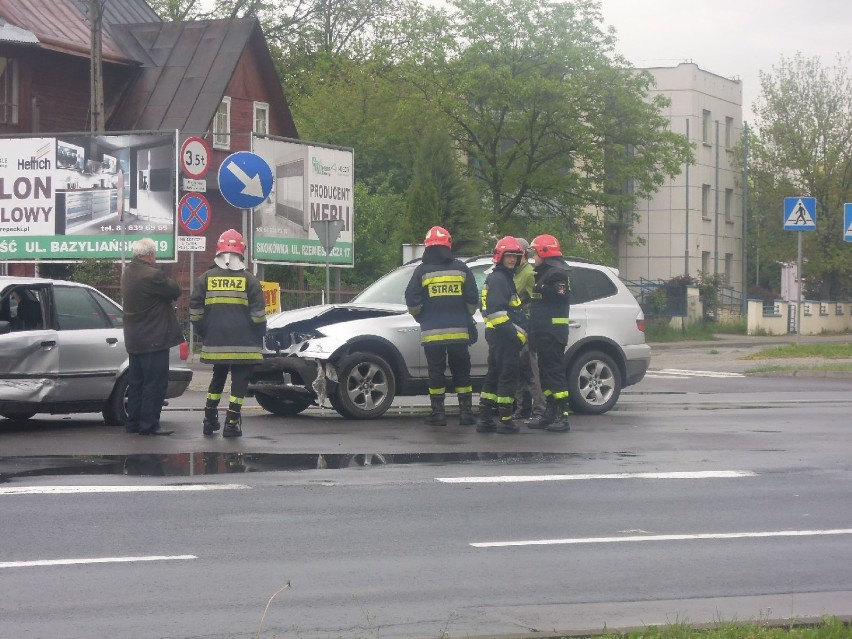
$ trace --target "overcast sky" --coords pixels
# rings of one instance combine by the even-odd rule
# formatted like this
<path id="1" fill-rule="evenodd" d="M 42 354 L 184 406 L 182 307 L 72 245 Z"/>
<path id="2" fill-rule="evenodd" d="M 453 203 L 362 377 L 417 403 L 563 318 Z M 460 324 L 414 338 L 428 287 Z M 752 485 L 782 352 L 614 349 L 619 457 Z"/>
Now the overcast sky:
<path id="1" fill-rule="evenodd" d="M 751 108 L 760 91 L 759 71 L 770 72 L 783 55 L 791 58 L 798 50 L 808 57 L 819 56 L 823 66 L 836 66 L 836 53 L 852 52 L 852 0 L 713 0 L 709 2 L 692 2 L 681 0 L 600 0 L 605 23 L 616 28 L 618 41 L 617 50 L 637 67 L 672 66 L 689 59 L 704 70 L 726 77 L 739 77 L 743 82 L 744 119 L 755 125 Z"/>

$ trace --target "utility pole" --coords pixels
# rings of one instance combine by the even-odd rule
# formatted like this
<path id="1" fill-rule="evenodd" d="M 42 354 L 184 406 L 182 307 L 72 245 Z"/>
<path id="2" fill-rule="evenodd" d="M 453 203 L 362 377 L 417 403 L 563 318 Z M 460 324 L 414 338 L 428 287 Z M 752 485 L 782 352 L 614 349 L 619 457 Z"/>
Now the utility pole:
<path id="1" fill-rule="evenodd" d="M 105 0 L 89 0 L 89 10 L 91 26 L 91 56 L 90 79 L 90 120 L 92 132 L 103 132 L 105 128 L 102 56 L 102 22 Z"/>

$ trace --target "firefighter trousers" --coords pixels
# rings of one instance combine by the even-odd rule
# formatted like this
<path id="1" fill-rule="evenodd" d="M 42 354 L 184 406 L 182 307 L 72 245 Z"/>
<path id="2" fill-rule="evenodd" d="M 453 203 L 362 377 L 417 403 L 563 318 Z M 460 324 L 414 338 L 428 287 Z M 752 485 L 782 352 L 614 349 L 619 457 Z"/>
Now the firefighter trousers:
<path id="1" fill-rule="evenodd" d="M 494 335 L 494 331 L 486 329 L 486 340 L 489 346 L 488 355 L 488 367 L 481 394 L 481 399 L 490 400 L 499 406 L 510 405 L 514 402 L 519 380 L 520 370 L 520 353 L 521 347 L 520 340 L 516 338 L 508 339 L 502 336 Z"/>
<path id="2" fill-rule="evenodd" d="M 472 368 L 468 343 L 451 343 L 449 344 L 424 344 L 424 351 L 428 367 L 430 395 L 438 395 L 446 393 L 446 383 L 445 374 L 448 362 L 453 384 L 453 390 L 457 393 L 468 393 L 472 392 L 470 372 Z"/>

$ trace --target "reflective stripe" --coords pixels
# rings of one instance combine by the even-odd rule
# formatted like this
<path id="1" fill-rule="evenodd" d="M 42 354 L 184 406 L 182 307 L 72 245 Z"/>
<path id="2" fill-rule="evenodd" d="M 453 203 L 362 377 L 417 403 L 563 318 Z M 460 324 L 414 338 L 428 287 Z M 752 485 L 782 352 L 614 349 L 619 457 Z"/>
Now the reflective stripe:
<path id="1" fill-rule="evenodd" d="M 214 360 L 261 360 L 262 357 L 261 353 L 246 353 L 224 352 L 211 353 L 202 350 L 201 356 L 203 359 Z"/>
<path id="2" fill-rule="evenodd" d="M 568 398 L 570 392 L 566 391 L 561 391 L 557 392 L 553 392 L 553 397 L 556 399 L 563 399 Z"/>
<path id="3" fill-rule="evenodd" d="M 559 318 L 555 317 L 551 319 L 552 324 L 559 325 L 565 325 L 569 324 L 569 318 L 557 317 Z"/>
<path id="4" fill-rule="evenodd" d="M 522 331 L 518 329 L 517 334 L 517 335 L 522 345 L 526 344 L 527 340 L 526 334 Z"/>
<path id="5" fill-rule="evenodd" d="M 205 300 L 205 306 L 216 304 L 227 304 L 247 306 L 249 305 L 248 299 L 244 297 L 224 297 L 218 296 L 216 297 L 207 297 Z"/>
<path id="6" fill-rule="evenodd" d="M 447 392 L 445 387 L 439 388 L 431 388 L 431 386 L 428 390 L 430 395 L 443 395 Z"/>
<path id="7" fill-rule="evenodd" d="M 221 398 L 221 393 L 217 394 L 209 393 L 207 395 L 207 399 L 218 402 Z"/>
<path id="8" fill-rule="evenodd" d="M 458 394 L 472 393 L 473 389 L 472 386 L 465 386 L 463 387 L 455 387 L 455 392 Z"/>
<path id="9" fill-rule="evenodd" d="M 237 397 L 230 394 L 229 399 L 229 404 L 236 404 L 242 406 L 244 402 L 244 398 Z"/>
<path id="10" fill-rule="evenodd" d="M 508 311 L 499 311 L 486 315 L 482 315 L 486 321 L 492 321 L 497 318 L 503 317 L 508 318 Z"/>
<path id="11" fill-rule="evenodd" d="M 513 295 L 511 299 L 509 301 L 509 306 L 513 307 L 517 307 L 521 306 L 522 303 L 520 299 L 517 295 Z"/>
<path id="12" fill-rule="evenodd" d="M 514 403 L 515 399 L 514 397 L 506 396 L 497 396 L 495 401 L 499 404 L 509 404 Z"/>
<path id="13" fill-rule="evenodd" d="M 421 337 L 421 344 L 429 343 L 437 341 L 448 340 L 470 340 L 468 333 L 464 333 L 447 333 L 438 335 L 434 335 L 426 337 Z"/>
<path id="14" fill-rule="evenodd" d="M 543 391 L 543 395 L 546 397 L 548 397 L 552 395 L 553 394 L 552 391 L 546 389 L 544 390 Z"/>
<path id="15" fill-rule="evenodd" d="M 492 393 L 485 392 L 481 392 L 480 397 L 482 399 L 494 402 L 496 402 L 497 398 L 497 395 Z"/>
<path id="16" fill-rule="evenodd" d="M 465 282 L 465 276 L 457 271 L 452 271 L 450 272 L 442 272 L 443 274 L 437 275 L 431 272 L 429 277 L 422 278 L 422 285 L 426 286 L 437 283 L 446 283 Z M 457 275 L 451 275 L 445 273 L 460 273 Z"/>

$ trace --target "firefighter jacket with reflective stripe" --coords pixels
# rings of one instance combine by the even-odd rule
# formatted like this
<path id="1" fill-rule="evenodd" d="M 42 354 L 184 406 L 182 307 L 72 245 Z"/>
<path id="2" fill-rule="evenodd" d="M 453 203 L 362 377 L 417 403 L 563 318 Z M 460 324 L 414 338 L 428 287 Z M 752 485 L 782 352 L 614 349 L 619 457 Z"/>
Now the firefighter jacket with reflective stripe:
<path id="1" fill-rule="evenodd" d="M 261 285 L 255 276 L 245 270 L 235 271 L 214 267 L 201 275 L 194 289 L 189 305 L 190 317 L 194 327 L 203 340 L 201 362 L 217 364 L 250 364 L 262 359 L 261 347 L 266 328 L 266 316 L 264 296 Z"/>
<path id="2" fill-rule="evenodd" d="M 449 254 L 449 258 L 437 261 L 422 262 L 415 270 L 405 292 L 405 300 L 409 311 L 421 327 L 421 344 L 437 344 L 468 343 L 470 336 L 468 329 L 471 315 L 477 310 L 478 293 L 474 277 L 466 265 Z"/>
<path id="3" fill-rule="evenodd" d="M 503 339 L 511 339 L 515 337 L 520 340 L 522 344 L 526 342 L 526 319 L 521 308 L 521 301 L 517 294 L 513 278 L 513 272 L 501 264 L 497 264 L 487 277 L 481 295 L 482 313 L 486 328 L 486 334 L 491 333 Z"/>
<path id="4" fill-rule="evenodd" d="M 546 332 L 567 341 L 570 301 L 570 285 L 569 272 L 570 268 L 561 257 L 548 257 L 542 263 L 535 267 L 535 279 L 534 294 L 530 309 L 530 332 L 539 333 Z"/>

